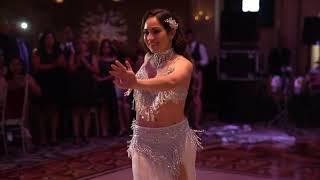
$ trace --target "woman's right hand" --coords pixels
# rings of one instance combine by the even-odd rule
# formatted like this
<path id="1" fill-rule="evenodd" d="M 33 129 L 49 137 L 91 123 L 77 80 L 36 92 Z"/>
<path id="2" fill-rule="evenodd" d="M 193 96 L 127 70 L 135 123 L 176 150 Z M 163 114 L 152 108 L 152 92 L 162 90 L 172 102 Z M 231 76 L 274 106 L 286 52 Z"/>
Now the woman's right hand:
<path id="1" fill-rule="evenodd" d="M 137 83 L 137 79 L 135 75 L 129 62 L 127 61 L 125 62 L 126 66 L 122 65 L 119 61 L 116 61 L 114 65 L 113 63 L 111 66 L 112 70 L 110 72 L 111 75 L 115 77 L 115 80 L 113 81 L 117 87 L 124 89 L 133 89 L 136 87 Z"/>

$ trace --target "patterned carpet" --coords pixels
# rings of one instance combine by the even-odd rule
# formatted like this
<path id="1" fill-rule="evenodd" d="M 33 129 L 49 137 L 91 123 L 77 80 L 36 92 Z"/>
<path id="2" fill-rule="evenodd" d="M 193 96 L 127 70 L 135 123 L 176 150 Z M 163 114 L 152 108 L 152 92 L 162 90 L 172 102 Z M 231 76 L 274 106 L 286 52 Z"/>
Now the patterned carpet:
<path id="1" fill-rule="evenodd" d="M 116 169 L 130 166 L 131 161 L 127 157 L 125 139 L 118 139 L 106 140 L 96 139 L 91 141 L 89 145 L 75 146 L 70 143 L 66 143 L 55 148 L 47 148 L 32 154 L 21 155 L 18 157 L 10 156 L 5 158 L 0 161 L 0 179 L 13 180 L 19 179 L 20 180 L 32 180 L 47 179 L 66 180 L 77 179 L 99 173 L 108 171 L 112 172 L 118 170 Z"/>
<path id="2" fill-rule="evenodd" d="M 241 146 L 235 144 L 222 147 L 220 146 L 208 148 L 199 153 L 197 157 L 197 164 L 198 168 L 203 169 L 227 172 L 260 177 L 277 177 L 282 179 L 307 180 L 320 180 L 320 149 L 313 148 L 307 144 L 299 144 L 294 147 L 290 147 L 289 149 L 275 148 L 270 144 L 261 144 L 255 145 L 249 148 Z"/>
<path id="3" fill-rule="evenodd" d="M 201 169 L 219 171 L 263 177 L 279 177 L 287 179 L 316 180 L 320 180 L 320 141 L 303 139 L 298 141 L 294 146 L 287 147 L 280 144 L 262 143 L 250 145 L 229 144 L 225 145 L 212 141 L 207 138 L 205 141 L 205 148 L 198 152 L 197 161 L 197 168 Z M 98 174 L 112 172 L 122 169 L 131 165 L 130 159 L 127 158 L 125 139 L 114 139 L 112 140 L 93 140 L 89 145 L 80 147 L 75 147 L 71 145 L 61 145 L 57 148 L 41 150 L 36 153 L 15 157 L 2 157 L 0 169 L 0 179 L 12 180 L 17 179 L 25 180 L 54 179 L 60 180 L 85 179 Z"/>

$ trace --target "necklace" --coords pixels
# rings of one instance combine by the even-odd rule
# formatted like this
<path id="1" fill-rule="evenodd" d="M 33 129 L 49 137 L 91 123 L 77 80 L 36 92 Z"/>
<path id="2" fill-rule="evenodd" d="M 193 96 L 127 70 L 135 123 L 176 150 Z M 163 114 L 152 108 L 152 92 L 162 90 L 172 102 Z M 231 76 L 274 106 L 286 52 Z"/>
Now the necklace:
<path id="1" fill-rule="evenodd" d="M 172 59 L 172 58 L 175 54 L 175 52 L 174 52 L 173 48 L 171 48 L 169 49 L 164 52 L 160 53 L 156 53 L 152 54 L 150 58 L 150 62 L 152 65 L 158 69 L 163 67 L 166 63 L 167 62 Z"/>

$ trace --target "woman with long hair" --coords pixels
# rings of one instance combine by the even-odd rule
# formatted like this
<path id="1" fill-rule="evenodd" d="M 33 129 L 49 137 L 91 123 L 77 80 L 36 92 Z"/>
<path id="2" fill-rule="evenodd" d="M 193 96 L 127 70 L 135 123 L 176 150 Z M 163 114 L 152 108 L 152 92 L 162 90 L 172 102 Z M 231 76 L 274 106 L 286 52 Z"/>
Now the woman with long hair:
<path id="1" fill-rule="evenodd" d="M 113 65 L 111 73 L 115 78 L 114 82 L 119 88 L 129 89 L 126 94 L 127 96 L 133 89 L 136 114 L 136 118 L 132 123 L 133 134 L 128 151 L 132 161 L 132 165 L 133 175 L 135 180 L 153 179 L 154 180 L 193 180 L 196 178 L 195 169 L 195 162 L 197 145 L 200 145 L 199 139 L 194 132 L 189 126 L 185 113 L 185 108 L 193 67 L 192 63 L 183 56 L 186 45 L 181 24 L 177 18 L 172 13 L 167 10 L 161 9 L 155 9 L 147 12 L 142 19 L 141 30 L 141 39 L 147 51 L 144 62 L 139 71 L 135 74 L 132 69 L 131 65 L 126 61 L 124 66 L 118 61 Z"/>
<path id="2" fill-rule="evenodd" d="M 109 135 L 109 126 L 116 114 L 117 110 L 116 93 L 114 85 L 112 82 L 114 78 L 109 74 L 109 70 L 111 70 L 111 64 L 115 62 L 116 58 L 116 52 L 113 47 L 111 42 L 107 39 L 105 39 L 101 42 L 100 47 L 99 56 L 97 64 L 98 66 L 98 73 L 96 76 L 97 93 L 98 113 L 98 117 L 101 129 L 101 137 L 105 137 Z"/>
<path id="3" fill-rule="evenodd" d="M 37 104 L 37 114 L 40 125 L 40 140 L 42 145 L 45 145 L 47 143 L 46 130 L 46 126 L 50 126 L 50 144 L 57 145 L 57 136 L 59 117 L 60 116 L 59 111 L 62 99 L 63 91 L 64 87 L 60 84 L 63 80 L 63 73 L 66 69 L 66 63 L 63 55 L 59 48 L 59 46 L 54 32 L 47 30 L 41 36 L 39 40 L 39 46 L 33 53 L 32 59 L 35 78 L 39 84 L 42 91 L 42 96 L 34 100 L 34 103 Z"/>

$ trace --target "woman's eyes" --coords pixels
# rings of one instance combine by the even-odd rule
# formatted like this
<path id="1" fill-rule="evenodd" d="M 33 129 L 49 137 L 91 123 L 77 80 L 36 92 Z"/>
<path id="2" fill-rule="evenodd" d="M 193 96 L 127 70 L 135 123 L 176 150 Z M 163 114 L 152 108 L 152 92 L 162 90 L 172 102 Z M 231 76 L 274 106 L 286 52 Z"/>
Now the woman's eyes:
<path id="1" fill-rule="evenodd" d="M 157 29 L 155 31 L 154 29 L 152 33 L 154 34 L 157 34 L 161 32 L 161 30 Z"/>
<path id="2" fill-rule="evenodd" d="M 148 35 L 149 33 L 149 31 L 145 30 L 143 32 L 144 35 Z"/>
<path id="3" fill-rule="evenodd" d="M 149 33 L 156 35 L 160 33 L 162 31 L 160 29 L 156 29 L 154 30 L 149 30 L 151 31 L 145 30 L 144 29 L 143 34 L 146 35 L 151 34 Z"/>

